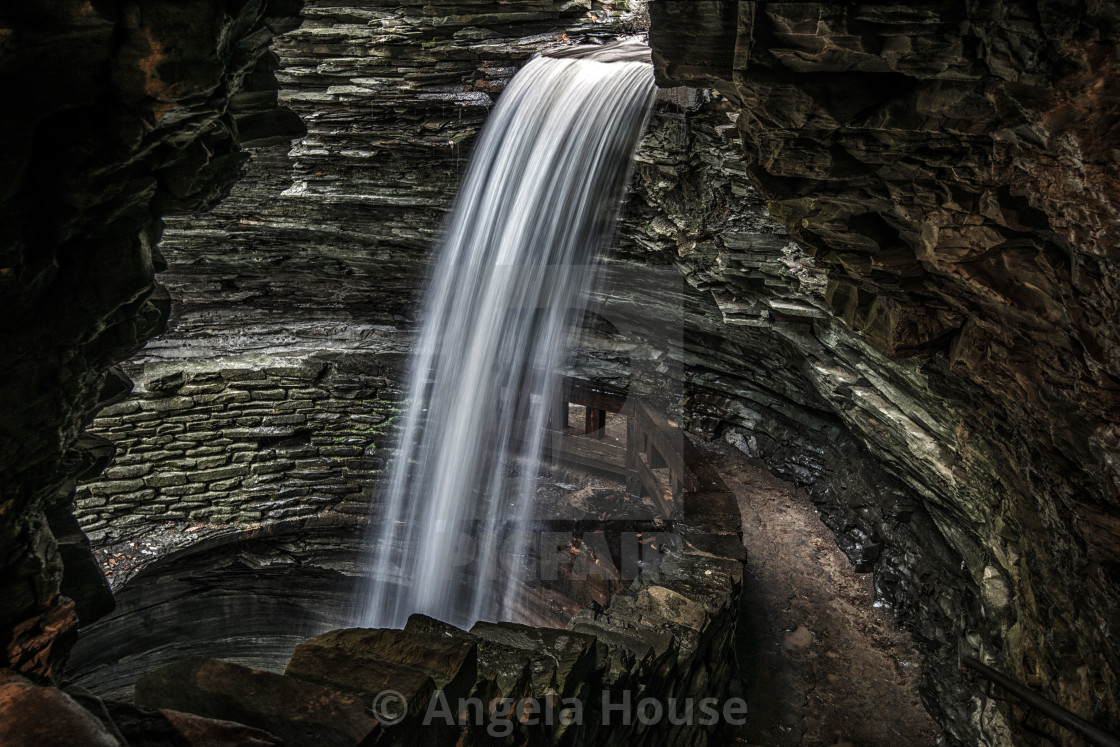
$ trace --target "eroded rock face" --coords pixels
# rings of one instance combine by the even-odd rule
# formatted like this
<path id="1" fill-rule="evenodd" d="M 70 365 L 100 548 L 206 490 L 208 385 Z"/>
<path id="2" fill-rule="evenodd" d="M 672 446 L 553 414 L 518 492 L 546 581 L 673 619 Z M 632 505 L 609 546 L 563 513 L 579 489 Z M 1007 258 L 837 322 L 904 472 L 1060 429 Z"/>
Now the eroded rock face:
<path id="1" fill-rule="evenodd" d="M 207 206 L 227 191 L 245 159 L 239 148 L 238 124 L 255 119 L 261 136 L 278 130 L 263 123 L 277 107 L 267 54 L 269 39 L 298 13 L 299 0 L 208 1 L 188 4 L 148 0 L 141 2 L 27 2 L 0 10 L 0 67 L 6 111 L 2 122 L 0 170 L 0 296 L 5 300 L 0 324 L 3 388 L 0 397 L 0 570 L 0 638 L 4 664 L 37 679 L 52 676 L 76 628 L 75 604 L 58 591 L 77 565 L 64 564 L 55 537 L 77 530 L 69 514 L 75 476 L 103 468 L 107 457 L 99 440 L 78 438 L 97 406 L 121 393 L 120 381 L 106 376 L 107 368 L 138 349 L 167 319 L 167 297 L 152 280 L 162 261 L 155 247 L 162 229 L 161 214 Z M 81 539 L 68 546 L 82 552 Z"/>
<path id="2" fill-rule="evenodd" d="M 1044 693 L 1075 711 L 1115 729 L 1120 708 L 1115 699 L 1120 664 L 1109 641 L 1118 606 L 1116 560 L 1120 545 L 1117 496 L 1118 342 L 1117 311 L 1116 10 L 1110 6 L 1072 2 L 935 3 L 919 6 L 806 3 L 662 2 L 651 4 L 653 47 L 662 84 L 712 86 L 732 102 L 750 176 L 768 199 L 768 207 L 828 278 L 823 291 L 803 287 L 801 297 L 830 316 L 769 314 L 767 336 L 794 341 L 793 365 L 889 471 L 920 496 L 950 546 L 963 559 L 973 609 L 945 610 L 960 617 L 937 648 L 976 647 L 1019 680 L 1041 681 Z M 724 266 L 706 270 L 732 302 L 750 309 L 774 294 Z M 881 526 L 889 496 L 872 496 L 858 512 L 864 533 Z M 889 552 L 911 552 L 888 541 Z"/>
<path id="3" fill-rule="evenodd" d="M 899 369 L 828 314 L 825 301 L 826 272 L 766 214 L 765 202 L 746 176 L 731 104 L 717 94 L 687 113 L 656 113 L 636 171 L 635 190 L 619 250 L 628 263 L 670 261 L 679 267 L 692 289 L 682 304 L 684 381 L 682 414 L 692 431 L 706 438 L 721 436 L 749 456 L 764 458 L 772 470 L 805 487 L 856 569 L 873 573 L 878 599 L 915 633 L 924 657 L 922 692 L 926 708 L 966 744 L 984 738 L 998 742 L 999 724 L 989 724 L 984 737 L 972 726 L 978 704 L 976 686 L 959 672 L 955 639 L 988 630 L 978 587 L 940 527 L 938 505 L 926 505 L 919 490 L 899 477 L 908 465 L 878 460 L 866 433 L 904 443 L 923 434 L 915 425 L 913 412 L 936 412 L 937 400 L 914 383 L 907 368 Z"/>
<path id="4" fill-rule="evenodd" d="M 489 4 L 425 0 L 341 4 L 324 1 L 307 2 L 301 27 L 276 39 L 282 101 L 305 122 L 309 133 L 296 143 L 257 148 L 243 180 L 205 222 L 172 218 L 161 247 L 175 271 L 163 277 L 176 302 L 169 334 L 147 351 L 155 358 L 166 352 L 204 357 L 228 350 L 240 352 L 309 346 L 315 349 L 362 346 L 383 349 L 396 328 L 410 324 L 442 220 L 465 173 L 473 141 L 502 90 L 524 62 L 544 47 L 570 41 L 593 41 L 636 30 L 630 2 L 535 0 Z"/>
<path id="5" fill-rule="evenodd" d="M 117 608 L 103 619 L 82 628 L 81 639 L 74 648 L 67 666 L 67 679 L 109 699 L 124 701 L 130 699 L 137 678 L 160 666 L 179 659 L 203 654 L 254 668 L 275 669 L 285 661 L 296 644 L 310 636 L 345 623 L 349 617 L 351 592 L 367 548 L 363 544 L 363 526 L 341 515 L 269 521 L 252 526 L 173 527 L 170 535 L 157 538 L 143 569 L 116 592 Z"/>
<path id="6" fill-rule="evenodd" d="M 280 512 L 336 508 L 364 515 L 386 453 L 399 388 L 410 345 L 415 308 L 442 220 L 467 166 L 470 146 L 499 94 L 524 61 L 543 48 L 569 41 L 594 41 L 633 31 L 639 19 L 628 4 L 537 0 L 491 6 L 414 1 L 388 4 L 307 3 L 300 27 L 275 39 L 282 102 L 307 122 L 308 134 L 298 142 L 255 140 L 243 180 L 205 217 L 170 218 L 159 247 L 173 269 L 160 277 L 173 299 L 170 327 L 125 368 L 141 385 L 129 400 L 101 413 L 90 431 L 118 445 L 118 457 L 101 479 L 86 482 L 77 499 L 82 527 L 98 536 L 171 518 L 212 523 L 277 519 Z M 281 373 L 246 378 L 254 367 L 300 367 L 310 375 Z M 192 473 L 212 468 L 223 471 L 200 477 Z"/>
<path id="7" fill-rule="evenodd" d="M 636 308 L 654 301 L 625 280 L 627 267 L 678 264 L 693 287 L 681 295 L 688 424 L 699 434 L 721 433 L 809 488 L 851 560 L 875 575 L 878 592 L 915 631 L 927 657 L 926 702 L 957 740 L 976 744 L 981 691 L 955 671 L 961 641 L 1020 679 L 1040 678 L 1049 696 L 1102 724 L 1116 726 L 1116 671 L 1106 621 L 1115 619 L 1116 373 L 1109 167 L 1109 19 L 1085 19 L 1078 4 L 1037 11 L 1028 3 L 838 8 L 831 4 L 661 1 L 654 4 L 653 40 L 664 82 L 716 87 L 719 96 L 685 91 L 661 105 L 644 148 L 610 289 Z M 309 135 L 290 152 L 287 140 L 262 144 L 230 199 L 205 221 L 175 220 L 162 245 L 174 269 L 162 276 L 177 300 L 173 332 L 148 349 L 144 363 L 291 350 L 357 350 L 399 357 L 432 244 L 489 105 L 523 60 L 542 45 L 628 30 L 621 15 L 601 4 L 536 0 L 485 10 L 416 1 L 376 7 L 310 4 L 304 27 L 278 42 L 285 100 L 308 122 Z M 624 372 L 608 351 L 587 356 L 604 380 Z M 631 601 L 637 616 L 651 603 L 648 595 Z"/>
<path id="8" fill-rule="evenodd" d="M 174 301 L 169 329 L 124 367 L 138 384 L 129 399 L 102 411 L 89 430 L 118 445 L 110 470 L 82 483 L 76 507 L 83 527 L 112 555 L 110 573 L 114 588 L 161 552 L 147 545 L 163 545 L 172 520 L 186 534 L 333 511 L 364 517 L 386 460 L 417 300 L 443 216 L 454 198 L 474 140 L 499 93 L 527 59 L 549 45 L 599 40 L 636 30 L 630 4 L 541 0 L 492 5 L 415 2 L 384 4 L 307 3 L 300 27 L 275 39 L 282 101 L 307 122 L 308 136 L 298 141 L 256 141 L 243 178 L 207 217 L 170 218 L 160 246 L 172 269 L 160 275 Z M 161 533 L 132 549 L 127 543 L 153 527 Z"/>

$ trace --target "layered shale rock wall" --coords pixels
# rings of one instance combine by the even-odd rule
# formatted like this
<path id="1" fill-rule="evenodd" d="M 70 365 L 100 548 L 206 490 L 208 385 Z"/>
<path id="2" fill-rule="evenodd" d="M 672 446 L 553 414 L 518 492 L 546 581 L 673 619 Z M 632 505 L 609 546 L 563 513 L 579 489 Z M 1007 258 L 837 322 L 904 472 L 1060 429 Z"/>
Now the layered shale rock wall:
<path id="1" fill-rule="evenodd" d="M 1120 549 L 1117 324 L 1116 10 L 1094 3 L 939 3 L 919 5 L 659 1 L 651 3 L 652 39 L 661 84 L 712 86 L 731 102 L 752 182 L 824 279 L 801 297 L 829 315 L 753 314 L 767 336 L 789 351 L 791 364 L 892 476 L 919 498 L 952 550 L 894 539 L 882 529 L 884 517 L 908 515 L 893 490 L 853 497 L 842 534 L 871 534 L 905 564 L 923 566 L 960 556 L 967 593 L 937 599 L 951 625 L 929 643 L 948 660 L 958 646 L 975 652 L 1078 713 L 1114 729 L 1120 724 L 1113 624 L 1118 612 L 1117 554 Z M 774 295 L 763 277 L 708 263 L 721 304 L 757 308 Z M 896 575 L 889 566 L 877 574 L 878 589 L 890 599 Z M 939 706 L 963 724 L 969 708 L 944 701 Z"/>
<path id="2" fill-rule="evenodd" d="M 0 143 L 0 235 L 0 342 L 2 346 L 0 408 L 0 634 L 4 665 L 37 679 L 52 677 L 76 630 L 78 616 L 88 620 L 112 604 L 70 511 L 75 475 L 96 473 L 112 450 L 107 443 L 79 435 L 100 404 L 127 392 L 127 381 L 106 373 L 110 366 L 135 352 L 166 320 L 168 299 L 152 280 L 162 261 L 156 248 L 164 214 L 199 209 L 221 196 L 240 173 L 242 140 L 293 131 L 294 120 L 278 111 L 268 49 L 270 37 L 292 25 L 300 3 L 281 0 L 177 2 L 27 2 L 7 5 L 0 13 L 0 77 L 5 104 Z"/>
<path id="3" fill-rule="evenodd" d="M 622 278 L 638 263 L 669 262 L 681 271 L 689 286 L 680 306 L 684 345 L 669 354 L 680 359 L 683 375 L 680 414 L 692 431 L 706 438 L 721 437 L 806 489 L 856 569 L 873 573 L 877 599 L 913 632 L 925 658 L 920 689 L 927 709 L 963 744 L 997 742 L 1007 737 L 1003 718 L 958 667 L 961 645 L 999 649 L 1000 640 L 987 621 L 981 590 L 966 570 L 960 550 L 946 540 L 938 506 L 925 503 L 923 483 L 908 483 L 866 438 L 868 431 L 904 444 L 916 438 L 935 443 L 910 420 L 915 410 L 936 408 L 938 401 L 891 368 L 891 362 L 827 313 L 827 270 L 791 238 L 784 227 L 767 217 L 766 203 L 746 174 L 733 106 L 718 93 L 693 110 L 656 112 L 639 160 L 615 273 Z M 639 292 L 625 300 L 639 309 L 643 303 Z M 610 293 L 627 297 L 621 282 Z"/>
<path id="4" fill-rule="evenodd" d="M 635 192 L 606 287 L 633 309 L 666 304 L 624 279 L 640 266 L 679 268 L 689 286 L 671 301 L 685 343 L 667 354 L 684 364 L 682 421 L 701 436 L 725 438 L 806 486 L 853 563 L 875 575 L 877 593 L 913 631 L 926 656 L 924 700 L 955 742 L 971 744 L 1006 740 L 1004 718 L 957 669 L 958 653 L 969 650 L 1105 727 L 1119 728 L 1114 621 L 1117 617 L 1118 492 L 1115 22 L 1111 8 L 1078 2 L 933 3 L 920 6 L 653 0 L 651 39 L 662 84 L 679 87 L 659 103 L 635 176 Z M 247 526 L 298 522 L 313 498 L 344 512 L 376 478 L 385 443 L 353 415 L 377 418 L 391 409 L 430 252 L 485 115 L 519 65 L 541 47 L 641 30 L 629 4 L 588 0 L 524 0 L 502 3 L 308 2 L 301 28 L 270 43 L 280 5 L 201 3 L 188 19 L 161 2 L 3 12 L 5 80 L 40 80 L 40 95 L 9 118 L 5 259 L 0 274 L 13 309 L 4 313 L 3 491 L 4 631 L 9 664 L 40 677 L 53 669 L 52 643 L 74 628 L 73 608 L 58 587 L 95 611 L 102 582 L 69 511 L 73 474 L 83 472 L 82 520 L 106 542 L 119 532 L 202 522 L 238 537 Z M 164 253 L 172 329 L 129 365 L 139 390 L 103 372 L 160 327 L 169 303 L 151 281 Z M 658 384 L 631 376 L 619 347 L 610 340 L 582 355 L 593 375 L 643 391 Z M 237 133 L 255 146 L 243 180 L 208 218 L 171 219 L 157 251 L 161 214 L 210 202 L 225 191 L 241 165 Z M 93 427 L 122 453 L 105 476 L 106 442 L 75 439 L 100 402 L 116 404 Z M 295 123 L 275 108 L 275 80 L 309 132 L 292 146 Z"/>
<path id="5" fill-rule="evenodd" d="M 501 3 L 404 1 L 389 3 L 372 1 L 345 3 L 307 2 L 301 27 L 275 41 L 282 101 L 306 123 L 308 134 L 299 141 L 255 150 L 244 181 L 205 221 L 171 220 L 161 248 L 174 268 L 165 281 L 176 303 L 169 337 L 156 345 L 196 351 L 203 358 L 215 349 L 247 350 L 336 347 L 345 344 L 379 350 L 390 343 L 407 350 L 408 337 L 397 329 L 410 324 L 441 223 L 466 169 L 470 147 L 500 92 L 524 62 L 542 48 L 565 41 L 597 41 L 633 29 L 636 22 L 626 3 L 559 0 L 521 0 Z"/>
<path id="6" fill-rule="evenodd" d="M 204 217 L 170 218 L 159 248 L 171 268 L 160 277 L 172 300 L 169 328 L 127 365 L 138 391 L 99 415 L 88 432 L 119 448 L 108 470 L 84 483 L 77 504 L 78 519 L 102 546 L 111 549 L 149 531 L 192 529 L 197 523 L 250 526 L 290 516 L 334 512 L 366 517 L 385 458 L 419 297 L 440 228 L 468 163 L 469 149 L 499 94 L 524 62 L 546 46 L 610 39 L 641 27 L 638 4 L 536 0 L 496 4 L 415 2 L 306 3 L 300 27 L 273 40 L 281 102 L 307 124 L 306 138 L 255 140 L 240 184 Z M 111 568 L 114 586 L 129 575 Z"/>
<path id="7" fill-rule="evenodd" d="M 334 362 L 325 357 L 291 358 L 246 357 L 203 362 L 152 364 L 137 373 L 131 398 L 102 410 L 88 432 L 110 439 L 118 450 L 106 472 L 82 484 L 77 493 L 75 512 L 85 533 L 101 546 L 137 533 L 137 529 L 172 522 L 217 525 L 281 520 L 333 511 L 364 518 L 369 513 L 369 495 L 373 481 L 384 465 L 388 436 L 400 408 L 397 391 L 388 389 L 388 378 L 378 370 L 384 361 L 355 353 Z"/>
<path id="8" fill-rule="evenodd" d="M 104 474 L 90 479 L 79 493 L 78 516 L 82 526 L 106 546 L 150 532 L 205 523 L 249 525 L 326 511 L 366 517 L 383 466 L 419 296 L 440 228 L 467 165 L 469 149 L 500 92 L 524 62 L 547 45 L 602 41 L 638 30 L 642 17 L 631 4 L 537 0 L 499 4 L 407 2 L 306 3 L 301 26 L 273 41 L 281 101 L 307 125 L 307 136 L 254 141 L 243 179 L 204 217 L 170 218 L 159 248 L 171 268 L 160 277 L 172 300 L 169 328 L 126 367 L 139 386 L 131 396 L 101 413 L 88 432 L 117 445 L 118 455 Z"/>

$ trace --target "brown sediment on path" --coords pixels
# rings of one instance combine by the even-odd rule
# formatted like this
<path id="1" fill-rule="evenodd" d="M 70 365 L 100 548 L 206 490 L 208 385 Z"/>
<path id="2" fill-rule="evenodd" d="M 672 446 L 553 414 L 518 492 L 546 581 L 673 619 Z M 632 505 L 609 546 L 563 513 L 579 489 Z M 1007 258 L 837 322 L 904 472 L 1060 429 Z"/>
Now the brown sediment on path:
<path id="1" fill-rule="evenodd" d="M 876 747 L 935 745 L 938 730 L 918 698 L 919 656 L 908 634 L 899 628 L 885 609 L 875 608 L 871 574 L 856 574 L 804 491 L 770 473 L 762 461 L 751 459 L 723 441 L 704 448 L 738 498 L 748 555 L 736 653 L 740 663 L 749 714 L 747 723 L 734 735 L 735 744 L 769 747 L 833 745 Z"/>

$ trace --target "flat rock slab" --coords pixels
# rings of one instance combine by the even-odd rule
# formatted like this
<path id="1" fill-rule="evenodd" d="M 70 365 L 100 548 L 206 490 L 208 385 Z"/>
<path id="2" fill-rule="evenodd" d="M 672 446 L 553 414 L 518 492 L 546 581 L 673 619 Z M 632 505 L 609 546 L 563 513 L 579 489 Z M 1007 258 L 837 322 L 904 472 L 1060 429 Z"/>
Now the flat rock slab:
<path id="1" fill-rule="evenodd" d="M 655 631 L 628 629 L 613 623 L 608 616 L 585 610 L 580 612 L 570 620 L 567 627 L 574 632 L 595 636 L 606 648 L 608 653 L 604 685 L 609 688 L 626 686 L 634 676 L 638 677 L 654 668 L 673 643 L 672 635 Z"/>
<path id="2" fill-rule="evenodd" d="M 700 632 L 686 623 L 670 610 L 659 605 L 640 589 L 631 588 L 617 594 L 612 598 L 610 607 L 598 619 L 608 621 L 612 627 L 641 631 L 643 636 L 658 632 L 665 643 L 664 654 L 659 650 L 662 665 L 669 663 L 674 665 L 681 660 L 687 660 L 695 651 Z"/>
<path id="3" fill-rule="evenodd" d="M 678 625 L 682 625 L 700 632 L 708 622 L 708 616 L 701 604 L 673 590 L 663 586 L 651 586 L 640 590 L 635 605 L 637 609 L 657 614 Z"/>
<path id="4" fill-rule="evenodd" d="M 731 560 L 743 564 L 747 558 L 747 552 L 744 545 L 741 531 L 720 533 L 699 531 L 690 527 L 680 526 L 678 530 L 685 542 L 685 551 L 693 554 Z"/>
<path id="5" fill-rule="evenodd" d="M 476 643 L 464 636 L 450 636 L 419 630 L 415 626 L 411 629 L 343 629 L 322 634 L 298 646 L 286 673 L 301 677 L 301 671 L 292 665 L 297 661 L 306 663 L 316 655 L 322 656 L 325 649 L 368 660 L 378 660 L 395 663 L 423 673 L 433 681 L 436 688 L 443 689 L 449 698 L 467 697 L 474 685 L 478 674 L 478 653 Z"/>
<path id="6" fill-rule="evenodd" d="M 381 724 L 370 714 L 368 698 L 292 677 L 288 677 L 211 659 L 189 658 L 162 667 L 140 678 L 135 686 L 135 702 L 140 706 L 184 712 L 218 720 L 231 721 L 265 730 L 291 745 L 342 746 L 352 747 L 369 737 Z"/>
<path id="7" fill-rule="evenodd" d="M 474 693 L 488 703 L 496 696 L 518 700 L 530 695 L 530 660 L 524 652 L 488 641 L 449 624 L 421 614 L 414 614 L 409 617 L 404 630 L 440 638 L 455 639 L 474 643 L 477 648 L 478 670 Z"/>
<path id="8" fill-rule="evenodd" d="M 511 623 L 495 623 L 479 622 L 471 629 L 471 633 L 494 643 L 527 652 L 532 665 L 532 683 L 534 695 L 541 698 L 552 686 L 563 698 L 574 694 L 605 657 L 605 651 L 594 636 L 561 629 L 537 628 Z"/>
<path id="9" fill-rule="evenodd" d="M 568 623 L 568 630 L 594 636 L 602 643 L 609 646 L 620 646 L 629 650 L 633 655 L 636 663 L 663 656 L 672 645 L 673 640 L 671 635 L 660 631 L 621 626 L 612 622 L 608 614 L 593 612 L 589 610 L 583 610 L 576 614 Z"/>
<path id="10" fill-rule="evenodd" d="M 285 676 L 338 689 L 359 695 L 363 702 L 369 702 L 388 691 L 399 693 L 405 700 L 407 711 L 411 716 L 423 713 L 437 688 L 431 677 L 417 669 L 387 660 L 356 655 L 344 649 L 309 645 L 305 643 L 297 647 L 285 670 Z"/>
<path id="11" fill-rule="evenodd" d="M 649 577 L 650 582 L 675 588 L 679 586 L 691 589 L 686 595 L 703 602 L 710 613 L 714 613 L 723 608 L 735 594 L 735 590 L 741 587 L 744 569 L 741 561 L 686 552 L 665 554 L 655 574 Z"/>

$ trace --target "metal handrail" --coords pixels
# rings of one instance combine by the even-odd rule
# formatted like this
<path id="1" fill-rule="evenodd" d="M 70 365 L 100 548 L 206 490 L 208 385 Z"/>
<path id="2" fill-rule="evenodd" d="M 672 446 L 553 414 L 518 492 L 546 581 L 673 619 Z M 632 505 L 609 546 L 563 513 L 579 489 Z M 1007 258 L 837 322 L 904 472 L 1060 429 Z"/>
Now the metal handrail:
<path id="1" fill-rule="evenodd" d="M 961 655 L 961 667 L 970 670 L 998 686 L 1035 711 L 1083 738 L 1091 744 L 1101 747 L 1120 747 L 1120 737 L 1109 733 L 1045 698 L 996 670 L 991 668 L 969 655 Z"/>

